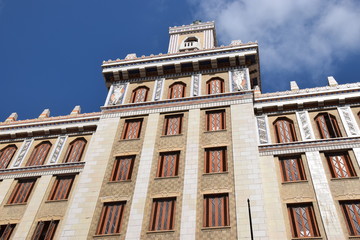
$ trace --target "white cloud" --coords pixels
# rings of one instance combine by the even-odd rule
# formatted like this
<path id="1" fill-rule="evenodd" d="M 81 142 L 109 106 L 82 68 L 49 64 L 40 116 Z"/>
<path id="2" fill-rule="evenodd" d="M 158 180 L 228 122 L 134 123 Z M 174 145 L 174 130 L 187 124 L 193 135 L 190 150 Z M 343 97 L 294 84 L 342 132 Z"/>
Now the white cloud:
<path id="1" fill-rule="evenodd" d="M 189 0 L 197 10 L 196 17 L 202 19 L 215 20 L 217 27 L 217 35 L 221 43 L 227 44 L 234 39 L 240 39 L 245 42 L 258 40 L 260 48 L 262 66 L 265 70 L 274 69 L 280 72 L 290 72 L 311 71 L 314 76 L 333 67 L 335 59 L 344 59 L 348 54 L 360 51 L 360 1 L 353 0 L 255 0 Z"/>

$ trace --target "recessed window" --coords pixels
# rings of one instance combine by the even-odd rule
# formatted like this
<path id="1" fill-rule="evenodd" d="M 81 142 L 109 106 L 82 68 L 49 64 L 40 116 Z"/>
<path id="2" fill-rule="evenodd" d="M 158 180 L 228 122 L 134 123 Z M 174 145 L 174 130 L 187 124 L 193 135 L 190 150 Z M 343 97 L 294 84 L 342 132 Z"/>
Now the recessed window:
<path id="1" fill-rule="evenodd" d="M 300 156 L 290 156 L 288 157 L 281 157 L 279 158 L 283 180 L 285 182 L 291 182 L 295 181 L 306 180 L 306 178 L 302 161 Z"/>
<path id="2" fill-rule="evenodd" d="M 356 174 L 350 158 L 347 152 L 341 152 L 339 153 L 329 153 L 325 154 L 330 168 L 331 174 L 333 178 L 344 178 L 356 176 Z"/>
<path id="3" fill-rule="evenodd" d="M 110 181 L 123 181 L 130 180 L 131 178 L 133 167 L 135 156 L 120 156 L 122 157 L 117 157 L 114 163 L 114 164 Z"/>
<path id="4" fill-rule="evenodd" d="M 212 194 L 210 195 L 204 195 L 204 209 L 203 226 L 206 227 L 215 227 L 228 226 L 230 225 L 229 210 L 229 199 L 228 194 Z"/>
<path id="5" fill-rule="evenodd" d="M 131 99 L 131 103 L 136 103 L 145 102 L 147 100 L 147 96 L 148 94 L 149 88 L 148 88 L 144 86 L 143 87 L 139 87 L 137 88 L 133 91 Z"/>
<path id="6" fill-rule="evenodd" d="M 212 94 L 223 93 L 224 91 L 224 80 L 219 78 L 214 78 L 207 81 L 207 94 Z"/>
<path id="7" fill-rule="evenodd" d="M 69 144 L 68 148 L 66 153 L 64 162 L 67 163 L 76 162 L 80 162 L 82 156 L 87 142 L 84 138 L 78 138 L 80 139 L 76 139 Z"/>
<path id="8" fill-rule="evenodd" d="M 210 111 L 206 112 L 206 125 L 207 131 L 214 131 L 221 130 L 225 129 L 225 110 L 219 110 L 217 111 Z"/>
<path id="9" fill-rule="evenodd" d="M 68 176 L 57 176 L 50 194 L 48 200 L 64 200 L 68 199 L 69 194 L 75 177 L 74 175 L 70 175 Z"/>
<path id="10" fill-rule="evenodd" d="M 26 203 L 35 184 L 36 180 L 37 179 L 19 179 L 8 201 L 8 204 L 15 204 Z"/>
<path id="11" fill-rule="evenodd" d="M 52 240 L 55 234 L 55 232 L 59 223 L 59 220 L 52 220 L 50 221 L 39 221 L 37 225 L 34 234 L 32 238 L 34 240 Z"/>
<path id="12" fill-rule="evenodd" d="M 226 152 L 227 152 L 225 147 L 220 147 L 218 148 L 213 148 L 205 149 L 205 173 L 215 173 L 226 172 L 227 170 L 227 161 Z"/>
<path id="13" fill-rule="evenodd" d="M 141 126 L 142 124 L 142 119 L 133 119 L 129 120 L 126 120 L 124 126 L 122 137 L 122 139 L 136 139 L 140 137 Z"/>
<path id="14" fill-rule="evenodd" d="M 126 202 L 112 202 L 110 203 L 105 203 L 102 210 L 97 230 L 97 235 L 103 235 L 120 233 L 122 218 Z"/>
<path id="15" fill-rule="evenodd" d="M 360 200 L 355 200 L 357 201 L 350 201 L 342 202 L 340 203 L 342 208 L 345 219 L 349 233 L 352 236 L 360 236 Z"/>
<path id="16" fill-rule="evenodd" d="M 51 147 L 51 143 L 47 141 L 45 142 L 43 142 L 37 145 L 32 152 L 28 161 L 27 162 L 26 166 L 32 166 L 43 165 L 50 149 Z"/>
<path id="17" fill-rule="evenodd" d="M 308 203 L 304 204 L 289 204 L 288 207 L 289 216 L 292 228 L 292 236 L 297 238 L 310 237 L 318 237 L 320 236 L 317 223 L 314 212 L 313 207 L 311 203 Z"/>
<path id="18" fill-rule="evenodd" d="M 153 202 L 150 221 L 150 225 L 149 230 L 152 231 L 170 230 L 174 229 L 175 212 L 175 208 L 176 198 L 163 198 L 159 199 L 154 199 Z"/>
<path id="19" fill-rule="evenodd" d="M 315 119 L 320 135 L 322 139 L 334 138 L 341 137 L 341 134 L 340 129 L 337 122 L 336 117 L 328 113 L 321 113 L 320 115 L 319 113 Z"/>
<path id="20" fill-rule="evenodd" d="M 7 168 L 15 153 L 17 149 L 18 148 L 14 145 L 11 145 L 4 148 L 0 151 L 0 169 L 5 169 Z"/>
<path id="21" fill-rule="evenodd" d="M 181 82 L 177 82 L 173 84 L 169 87 L 169 95 L 168 97 L 169 99 L 182 98 L 185 96 L 185 92 L 186 84 L 185 84 Z"/>
<path id="22" fill-rule="evenodd" d="M 181 114 L 177 114 L 179 115 L 173 115 L 165 116 L 164 129 L 164 135 L 176 135 L 181 134 L 182 128 L 182 119 L 183 115 Z"/>
<path id="23" fill-rule="evenodd" d="M 16 227 L 16 224 L 6 224 L 4 225 L 0 225 L 0 239 L 3 240 L 9 240 L 13 232 L 15 227 Z"/>
<path id="24" fill-rule="evenodd" d="M 179 155 L 181 153 L 177 152 L 166 152 L 160 154 L 160 158 L 158 164 L 157 177 L 171 177 L 176 176 L 178 175 Z"/>
<path id="25" fill-rule="evenodd" d="M 293 121 L 285 117 L 280 117 L 273 123 L 278 144 L 279 143 L 286 143 L 293 142 L 297 140 L 295 130 Z"/>

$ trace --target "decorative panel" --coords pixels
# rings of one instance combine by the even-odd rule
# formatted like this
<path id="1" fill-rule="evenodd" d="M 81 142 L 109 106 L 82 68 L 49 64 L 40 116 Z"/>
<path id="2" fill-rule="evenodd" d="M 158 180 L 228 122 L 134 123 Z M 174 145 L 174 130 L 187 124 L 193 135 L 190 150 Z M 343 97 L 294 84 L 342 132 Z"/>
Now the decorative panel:
<path id="1" fill-rule="evenodd" d="M 157 79 L 156 81 L 154 95 L 154 101 L 157 101 L 161 99 L 161 95 L 163 87 L 164 78 L 159 78 L 161 79 Z"/>
<path id="2" fill-rule="evenodd" d="M 13 165 L 13 167 L 19 167 L 21 163 L 28 151 L 32 142 L 33 142 L 33 139 L 26 139 L 22 145 L 18 155 L 17 156 L 15 161 Z"/>
<path id="3" fill-rule="evenodd" d="M 67 136 L 59 136 L 57 142 L 53 151 L 51 155 L 50 162 L 51 163 L 56 163 L 58 159 L 61 154 L 61 152 L 64 146 L 65 141 L 66 143 Z"/>
<path id="4" fill-rule="evenodd" d="M 260 144 L 265 144 L 269 143 L 269 139 L 268 135 L 267 124 L 266 122 L 267 120 L 266 116 L 258 116 L 257 118 L 257 122 L 259 138 Z"/>
<path id="5" fill-rule="evenodd" d="M 310 140 L 314 139 L 314 136 L 310 121 L 309 120 L 308 112 L 306 111 L 302 111 L 296 113 L 298 120 L 300 131 L 302 136 L 302 140 Z"/>
<path id="6" fill-rule="evenodd" d="M 231 77 L 231 81 L 230 85 L 232 93 L 233 92 L 247 90 L 251 89 L 250 88 L 250 82 L 247 68 L 242 68 L 244 69 L 236 69 L 232 70 L 230 75 Z"/>
<path id="7" fill-rule="evenodd" d="M 201 79 L 201 74 L 196 74 L 192 75 L 192 96 L 199 96 L 200 94 L 200 89 L 201 83 L 200 85 Z"/>
<path id="8" fill-rule="evenodd" d="M 355 122 L 354 118 L 351 111 L 349 107 L 339 107 L 338 110 L 344 126 L 348 136 L 354 136 L 359 135 L 359 129 Z"/>
<path id="9" fill-rule="evenodd" d="M 122 104 L 125 94 L 127 86 L 127 83 L 114 83 L 111 88 L 109 92 L 107 104 L 105 105 L 115 105 Z"/>

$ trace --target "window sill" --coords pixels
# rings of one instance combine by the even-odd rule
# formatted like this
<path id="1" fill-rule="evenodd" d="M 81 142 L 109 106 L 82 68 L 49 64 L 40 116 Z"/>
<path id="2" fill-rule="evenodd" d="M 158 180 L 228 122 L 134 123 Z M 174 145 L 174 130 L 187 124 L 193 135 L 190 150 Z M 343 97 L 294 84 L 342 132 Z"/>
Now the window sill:
<path id="1" fill-rule="evenodd" d="M 173 137 L 179 136 L 183 136 L 182 132 L 181 134 L 165 135 L 161 135 L 160 138 Z"/>
<path id="2" fill-rule="evenodd" d="M 97 235 L 93 235 L 94 238 L 101 238 L 115 236 L 119 236 L 122 234 L 118 233 L 113 233 L 115 234 L 109 234 Z"/>
<path id="3" fill-rule="evenodd" d="M 169 176 L 167 177 L 155 177 L 155 180 L 168 179 L 175 179 L 180 177 L 178 176 Z"/>
<path id="4" fill-rule="evenodd" d="M 133 181 L 130 179 L 129 180 L 125 180 L 115 181 L 108 181 L 109 184 L 120 183 L 128 183 Z"/>
<path id="5" fill-rule="evenodd" d="M 69 200 L 67 199 L 63 199 L 59 200 L 46 200 L 45 203 L 49 203 L 60 202 L 65 202 Z"/>
<path id="6" fill-rule="evenodd" d="M 4 207 L 14 206 L 18 206 L 27 205 L 26 201 L 25 203 L 16 203 L 4 204 Z"/>
<path id="7" fill-rule="evenodd" d="M 304 240 L 302 239 L 306 240 L 304 239 L 309 240 L 320 240 L 324 238 L 320 237 L 300 237 L 298 238 L 291 238 L 291 240 Z"/>
<path id="8" fill-rule="evenodd" d="M 219 175 L 223 174 L 226 175 L 230 173 L 227 171 L 223 171 L 225 172 L 219 172 L 205 173 L 201 174 L 204 176 Z"/>
<path id="9" fill-rule="evenodd" d="M 351 177 L 337 178 L 332 178 L 330 179 L 331 181 L 348 180 L 346 179 L 350 180 L 355 179 L 359 179 L 359 177 L 357 176 L 353 176 Z"/>
<path id="10" fill-rule="evenodd" d="M 216 230 L 229 229 L 232 227 L 230 226 L 218 226 L 216 227 L 202 227 L 201 230 L 203 231 L 212 230 Z"/>
<path id="11" fill-rule="evenodd" d="M 220 130 L 206 131 L 204 131 L 205 134 L 209 133 L 220 132 L 225 132 L 228 130 L 226 129 L 222 129 Z"/>
<path id="12" fill-rule="evenodd" d="M 176 231 L 174 230 L 159 230 L 157 231 L 148 231 L 145 233 L 150 234 L 156 234 L 159 233 L 157 234 L 164 233 L 173 233 Z"/>
<path id="13" fill-rule="evenodd" d="M 131 139 L 120 139 L 119 142 L 124 141 L 133 141 L 140 140 L 140 138 L 133 138 Z"/>
<path id="14" fill-rule="evenodd" d="M 287 184 L 298 183 L 308 183 L 308 180 L 298 180 L 296 181 L 288 181 L 282 182 L 282 184 L 287 185 Z"/>
<path id="15" fill-rule="evenodd" d="M 354 239 L 355 240 L 360 239 L 360 235 L 356 235 L 354 236 L 349 236 L 349 239 Z"/>

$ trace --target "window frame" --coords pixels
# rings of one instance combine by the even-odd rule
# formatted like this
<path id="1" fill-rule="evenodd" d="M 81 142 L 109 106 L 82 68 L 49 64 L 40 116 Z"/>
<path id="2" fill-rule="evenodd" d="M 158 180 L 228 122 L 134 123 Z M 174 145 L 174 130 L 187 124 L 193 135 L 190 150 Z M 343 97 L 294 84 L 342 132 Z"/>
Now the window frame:
<path id="1" fill-rule="evenodd" d="M 302 203 L 296 204 L 298 203 L 294 204 L 287 204 L 287 207 L 289 219 L 291 227 L 292 237 L 297 238 L 306 238 L 321 237 L 320 233 L 314 210 L 313 205 L 312 203 Z M 301 230 L 300 230 L 295 218 L 296 214 L 296 210 L 297 208 L 301 208 L 305 210 L 308 222 L 303 224 L 307 225 L 310 227 L 309 236 L 301 236 Z M 301 218 L 302 221 L 305 218 Z"/>
<path id="2" fill-rule="evenodd" d="M 221 147 L 217 147 L 205 148 L 205 154 L 204 173 L 206 174 L 223 173 L 228 171 L 228 167 L 227 156 L 227 147 L 225 146 L 219 146 Z M 214 152 L 217 151 L 221 151 L 220 155 L 220 159 L 218 159 L 220 162 L 220 167 L 219 171 L 212 171 L 212 169 L 210 169 L 210 152 Z"/>
<path id="3" fill-rule="evenodd" d="M 321 139 L 326 139 L 342 137 L 342 135 L 336 116 L 332 115 L 327 112 L 323 112 L 318 114 L 317 114 L 315 118 L 314 119 Z M 324 122 L 321 121 L 320 118 L 324 118 Z M 326 129 L 323 128 L 327 127 L 326 128 Z"/>
<path id="4" fill-rule="evenodd" d="M 16 224 L 14 224 L 8 223 L 10 224 L 4 224 L 0 225 L 0 239 L 3 240 L 10 240 L 12 233 L 13 233 L 16 226 Z"/>
<path id="5" fill-rule="evenodd" d="M 36 240 L 40 239 L 45 233 L 44 239 L 48 239 L 50 240 L 54 238 L 55 233 L 60 221 L 58 220 L 50 220 L 48 221 L 38 221 L 35 230 L 31 239 L 32 240 Z"/>
<path id="6" fill-rule="evenodd" d="M 346 201 L 340 201 L 340 207 L 341 207 L 345 222 L 350 236 L 356 237 L 360 236 L 360 231 L 358 232 L 356 231 L 357 227 L 356 225 L 355 227 L 354 217 L 355 217 L 357 221 L 357 225 L 360 225 L 360 215 L 358 211 L 354 211 L 354 216 L 351 216 L 349 208 L 348 209 L 347 205 L 357 205 L 357 208 L 360 208 L 360 200 L 348 200 Z"/>
<path id="7" fill-rule="evenodd" d="M 275 134 L 276 139 L 277 143 L 287 143 L 296 142 L 297 140 L 297 136 L 293 120 L 290 119 L 286 117 L 278 117 L 273 123 Z M 288 133 L 287 135 L 284 131 L 287 131 Z M 281 125 L 282 123 L 282 127 Z"/>
<path id="8" fill-rule="evenodd" d="M 80 162 L 84 153 L 87 144 L 87 140 L 85 138 L 81 137 L 79 138 L 77 138 L 70 142 L 70 143 L 68 146 L 63 162 L 66 163 Z M 75 151 L 75 154 L 77 150 L 77 153 L 75 157 L 73 155 Z M 77 146 L 78 142 L 80 146 L 80 147 Z"/>
<path id="9" fill-rule="evenodd" d="M 279 159 L 280 169 L 282 177 L 283 182 L 292 182 L 305 181 L 307 180 L 305 172 L 302 158 L 299 154 L 295 156 L 280 156 Z M 291 163 L 287 164 L 286 161 L 292 161 L 293 159 L 296 165 L 297 166 L 291 165 Z M 299 179 L 295 179 L 297 175 Z M 289 169 L 286 165 L 288 165 Z"/>
<path id="10" fill-rule="evenodd" d="M 158 162 L 157 169 L 156 177 L 158 178 L 177 177 L 178 175 L 179 165 L 180 151 L 172 151 L 170 152 L 161 152 L 159 158 Z M 163 173 L 165 172 L 167 173 L 169 169 L 166 169 L 166 165 L 164 165 L 166 155 L 167 156 L 175 156 L 175 159 L 174 168 L 172 172 L 172 174 L 168 175 Z"/>
<path id="11" fill-rule="evenodd" d="M 145 86 L 140 86 L 136 88 L 132 91 L 132 93 L 130 103 L 142 103 L 147 101 L 148 94 L 149 92 L 149 88 Z M 140 93 L 140 92 L 143 88 L 145 91 L 145 95 L 143 99 L 139 100 L 138 97 Z"/>
<path id="12" fill-rule="evenodd" d="M 131 155 L 127 156 L 117 156 L 115 160 L 109 182 L 120 182 L 127 181 L 131 180 L 134 164 L 134 163 L 136 156 L 134 155 Z M 120 162 L 126 159 L 130 161 L 130 162 L 126 172 L 121 168 L 119 168 L 123 166 Z M 122 176 L 124 176 L 120 173 L 124 172 L 125 178 L 126 179 L 122 179 Z M 120 176 L 120 180 L 119 178 Z"/>
<path id="13" fill-rule="evenodd" d="M 178 135 L 182 134 L 182 128 L 183 114 L 176 114 L 174 115 L 166 115 L 164 118 L 163 136 L 167 136 Z M 171 126 L 170 123 L 171 120 L 169 119 L 178 119 L 178 124 L 179 122 L 177 129 L 173 132 L 176 132 L 171 134 L 171 128 L 168 128 Z"/>
<path id="14" fill-rule="evenodd" d="M 229 198 L 229 193 L 221 193 L 219 194 L 205 194 L 203 197 L 203 227 L 206 228 L 212 228 L 225 227 L 230 226 L 230 219 Z M 221 206 L 221 208 L 214 209 L 210 207 L 213 206 L 219 206 L 219 199 L 222 199 Z M 215 199 L 213 200 L 218 202 L 214 205 L 210 204 L 210 199 Z M 219 223 L 219 213 L 221 216 L 221 223 Z M 218 220 L 217 222 L 216 224 L 216 220 Z M 212 213 L 214 214 L 209 214 Z"/>
<path id="15" fill-rule="evenodd" d="M 207 94 L 217 94 L 224 93 L 225 91 L 225 83 L 224 79 L 217 77 L 209 79 L 206 83 L 206 86 Z M 217 81 L 221 82 L 220 83 L 220 90 L 219 92 L 215 92 L 211 91 L 213 90 L 212 84 L 215 84 L 213 83 Z"/>
<path id="16" fill-rule="evenodd" d="M 140 137 L 143 120 L 143 118 L 138 118 L 134 119 L 127 119 L 125 120 L 122 134 L 121 138 L 122 140 L 139 139 Z M 129 132 L 130 124 L 137 122 L 138 122 L 138 126 L 136 130 L 136 137 L 129 136 Z"/>
<path id="17" fill-rule="evenodd" d="M 329 168 L 331 175 L 332 178 L 336 179 L 347 178 L 356 177 L 357 175 L 354 166 L 348 153 L 348 152 L 340 151 L 342 152 L 331 152 L 325 153 L 325 155 Z M 340 166 L 341 165 L 339 157 L 341 157 L 342 160 L 343 158 L 343 164 L 342 164 L 345 168 L 345 172 L 342 168 L 338 168 L 339 172 L 336 171 L 336 167 L 334 161 L 330 158 L 332 157 L 336 157 L 336 161 L 338 166 Z M 344 172 L 348 175 L 347 177 L 344 173 Z"/>
<path id="18" fill-rule="evenodd" d="M 104 203 L 102 209 L 96 230 L 96 235 L 109 235 L 120 234 L 121 230 L 122 220 L 124 214 L 124 210 L 126 205 L 126 201 L 118 201 L 114 202 L 108 202 Z M 117 216 L 109 216 L 109 211 L 114 211 L 109 208 L 111 207 L 115 207 L 118 205 L 119 209 L 115 210 L 119 212 Z M 108 223 L 109 220 L 112 224 L 114 221 L 114 228 L 112 232 L 110 228 L 110 232 L 107 231 L 106 226 L 111 224 L 106 224 Z"/>
<path id="19" fill-rule="evenodd" d="M 25 166 L 39 166 L 44 165 L 45 162 L 52 146 L 51 142 L 47 141 L 42 141 L 42 142 L 36 145 L 27 161 Z M 44 146 L 43 148 L 41 147 Z"/>
<path id="20" fill-rule="evenodd" d="M 207 111 L 205 112 L 206 116 L 206 131 L 217 131 L 226 130 L 226 113 L 225 109 L 221 109 L 219 110 L 215 110 Z M 211 117 L 216 114 L 219 114 L 220 116 L 220 122 L 218 127 L 214 126 L 213 127 L 211 123 L 210 125 L 211 122 L 212 124 Z"/>
<path id="21" fill-rule="evenodd" d="M 77 175 L 57 175 L 54 182 L 50 193 L 48 197 L 48 201 L 53 201 L 68 200 L 71 190 L 72 187 L 74 183 L 75 177 Z M 68 181 L 67 183 L 66 181 L 67 179 Z M 64 182 L 65 180 L 65 183 L 62 182 Z M 63 186 L 60 185 L 62 184 Z"/>
<path id="22" fill-rule="evenodd" d="M 168 99 L 176 99 L 183 98 L 185 97 L 186 85 L 185 83 L 181 82 L 176 82 L 174 83 L 169 86 L 168 95 Z M 175 86 L 179 86 L 177 85 L 181 85 L 181 90 L 180 95 L 182 96 L 175 96 L 174 91 Z"/>
<path id="23" fill-rule="evenodd" d="M 26 204 L 28 201 L 36 183 L 37 179 L 38 178 L 28 178 L 24 179 L 18 179 L 18 180 L 7 202 L 7 204 L 11 205 L 16 204 Z M 22 192 L 24 195 L 24 197 L 18 195 Z M 23 189 L 21 188 L 25 188 L 25 192 Z M 30 184 L 26 185 L 24 185 L 28 183 Z"/>
<path id="24" fill-rule="evenodd" d="M 0 169 L 7 169 L 15 154 L 18 148 L 14 144 L 10 144 L 12 145 L 9 145 L 0 150 Z"/>
<path id="25" fill-rule="evenodd" d="M 176 202 L 176 197 L 171 197 L 167 198 L 154 198 L 152 204 L 150 219 L 149 226 L 149 231 L 173 231 L 175 227 Z M 165 202 L 169 202 L 170 206 L 169 207 L 165 207 L 165 211 L 159 211 L 165 206 L 161 206 L 167 203 Z M 168 212 L 166 212 L 166 209 L 168 209 Z M 161 212 L 164 215 L 160 215 Z M 160 228 L 159 225 L 159 220 L 160 222 Z"/>

